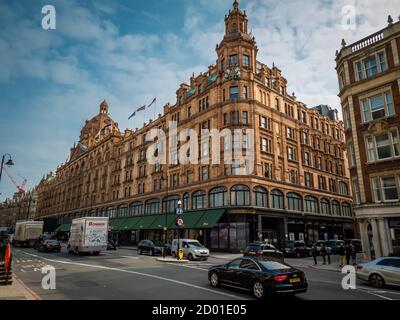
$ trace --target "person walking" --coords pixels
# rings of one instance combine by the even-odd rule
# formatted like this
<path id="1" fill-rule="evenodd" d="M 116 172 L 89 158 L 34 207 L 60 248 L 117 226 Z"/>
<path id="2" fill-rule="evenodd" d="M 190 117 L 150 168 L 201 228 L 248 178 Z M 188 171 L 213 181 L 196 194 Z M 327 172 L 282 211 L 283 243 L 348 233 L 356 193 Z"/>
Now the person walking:
<path id="1" fill-rule="evenodd" d="M 353 267 L 354 266 L 358 265 L 357 264 L 357 250 L 355 245 L 351 244 L 351 255 Z"/>
<path id="2" fill-rule="evenodd" d="M 350 243 L 347 243 L 345 247 L 346 264 L 346 265 L 350 265 L 351 252 L 351 248 Z"/>
<path id="3" fill-rule="evenodd" d="M 316 244 L 314 244 L 311 250 L 312 255 L 314 260 L 314 265 L 317 265 L 317 254 L 318 256 Z"/>
<path id="4" fill-rule="evenodd" d="M 343 268 L 344 266 L 346 255 L 346 251 L 344 246 L 343 243 L 341 243 L 337 250 L 337 252 L 339 256 L 339 264 L 340 268 Z"/>
<path id="5" fill-rule="evenodd" d="M 321 248 L 322 256 L 323 254 L 324 264 L 326 264 L 325 256 L 326 257 L 328 258 L 328 262 L 329 266 L 331 264 L 330 251 L 328 247 L 327 247 L 325 243 L 323 243 Z"/>

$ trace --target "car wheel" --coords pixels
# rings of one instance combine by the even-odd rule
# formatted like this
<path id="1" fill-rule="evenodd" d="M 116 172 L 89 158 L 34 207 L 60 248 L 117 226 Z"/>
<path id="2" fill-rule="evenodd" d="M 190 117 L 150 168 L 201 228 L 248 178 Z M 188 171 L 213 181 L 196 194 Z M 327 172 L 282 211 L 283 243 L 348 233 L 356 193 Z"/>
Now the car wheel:
<path id="1" fill-rule="evenodd" d="M 264 291 L 264 287 L 262 283 L 258 281 L 254 282 L 252 289 L 253 294 L 256 298 L 260 300 L 264 298 L 265 293 Z"/>
<path id="2" fill-rule="evenodd" d="M 220 282 L 219 277 L 217 273 L 218 272 L 212 272 L 210 278 L 210 282 L 213 287 L 218 288 L 220 286 Z"/>
<path id="3" fill-rule="evenodd" d="M 385 284 L 384 280 L 381 276 L 377 274 L 374 274 L 370 276 L 370 282 L 373 287 L 378 288 L 382 288 Z"/>
<path id="4" fill-rule="evenodd" d="M 193 261 L 194 259 L 193 255 L 190 253 L 188 256 L 189 261 Z"/>

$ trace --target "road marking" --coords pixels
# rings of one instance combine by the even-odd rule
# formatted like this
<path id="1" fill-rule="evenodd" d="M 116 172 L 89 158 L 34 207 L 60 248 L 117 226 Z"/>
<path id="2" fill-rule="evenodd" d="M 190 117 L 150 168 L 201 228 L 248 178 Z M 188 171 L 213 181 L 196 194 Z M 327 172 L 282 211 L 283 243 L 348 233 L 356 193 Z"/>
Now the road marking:
<path id="1" fill-rule="evenodd" d="M 166 264 L 175 266 L 188 268 L 193 269 L 201 270 L 202 271 L 207 271 L 208 273 L 208 269 L 206 269 L 194 266 L 184 265 L 178 265 L 175 263 L 166 263 Z"/>
<path id="2" fill-rule="evenodd" d="M 109 267 L 99 265 L 95 265 L 66 261 L 50 259 L 42 257 L 22 251 L 21 252 L 27 255 L 35 257 L 39 257 L 45 260 L 52 262 L 64 264 L 68 264 L 86 267 L 120 272 L 133 274 L 142 276 L 152 278 L 169 282 L 197 289 L 228 297 L 240 300 L 250 300 L 245 298 L 223 292 L 218 291 L 211 289 L 195 285 L 185 282 L 154 275 L 142 273 L 140 272 Z"/>
<path id="3" fill-rule="evenodd" d="M 360 290 L 362 292 L 363 292 L 379 297 L 383 299 L 389 300 L 392 301 L 395 300 L 388 297 L 378 294 L 373 291 L 369 291 L 361 289 L 357 289 Z"/>

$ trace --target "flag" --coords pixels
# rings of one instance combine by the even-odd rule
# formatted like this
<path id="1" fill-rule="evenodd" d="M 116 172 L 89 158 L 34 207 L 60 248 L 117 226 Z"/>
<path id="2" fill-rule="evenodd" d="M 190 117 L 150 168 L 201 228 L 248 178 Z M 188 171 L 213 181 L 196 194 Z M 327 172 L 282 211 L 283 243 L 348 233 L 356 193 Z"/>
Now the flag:
<path id="1" fill-rule="evenodd" d="M 149 108 L 154 104 L 156 103 L 157 99 L 158 98 L 154 98 L 152 102 L 146 107 Z"/>
<path id="2" fill-rule="evenodd" d="M 136 110 L 128 119 L 129 120 L 134 117 L 135 117 L 137 112 L 143 111 L 147 108 L 146 107 L 145 105 L 141 107 Z"/>

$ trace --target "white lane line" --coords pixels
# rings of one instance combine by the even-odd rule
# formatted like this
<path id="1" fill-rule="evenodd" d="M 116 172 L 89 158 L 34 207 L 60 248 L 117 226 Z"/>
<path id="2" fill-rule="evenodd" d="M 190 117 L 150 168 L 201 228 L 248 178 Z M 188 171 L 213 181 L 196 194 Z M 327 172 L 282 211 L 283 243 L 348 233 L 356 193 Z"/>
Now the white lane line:
<path id="1" fill-rule="evenodd" d="M 32 254 L 22 251 L 24 254 L 35 257 L 39 257 L 45 260 L 52 262 L 64 264 L 68 264 L 86 267 L 106 270 L 110 271 L 114 271 L 133 274 L 137 275 L 156 279 L 173 283 L 201 290 L 228 297 L 240 300 L 250 300 L 245 298 L 244 298 L 231 294 L 214 290 L 184 282 L 159 276 L 128 270 L 117 268 L 108 267 L 99 265 L 94 265 L 67 261 L 57 260 L 45 258 Z"/>
<path id="2" fill-rule="evenodd" d="M 395 300 L 388 297 L 378 294 L 372 291 L 362 290 L 364 289 L 357 289 L 360 290 L 362 292 L 368 293 L 368 294 L 376 296 L 381 298 L 384 299 L 392 301 Z"/>
<path id="3" fill-rule="evenodd" d="M 174 263 L 166 263 L 166 264 L 174 266 L 187 268 L 191 269 L 195 269 L 203 271 L 207 271 L 208 273 L 208 269 L 206 269 L 194 266 L 182 265 L 178 265 Z"/>

